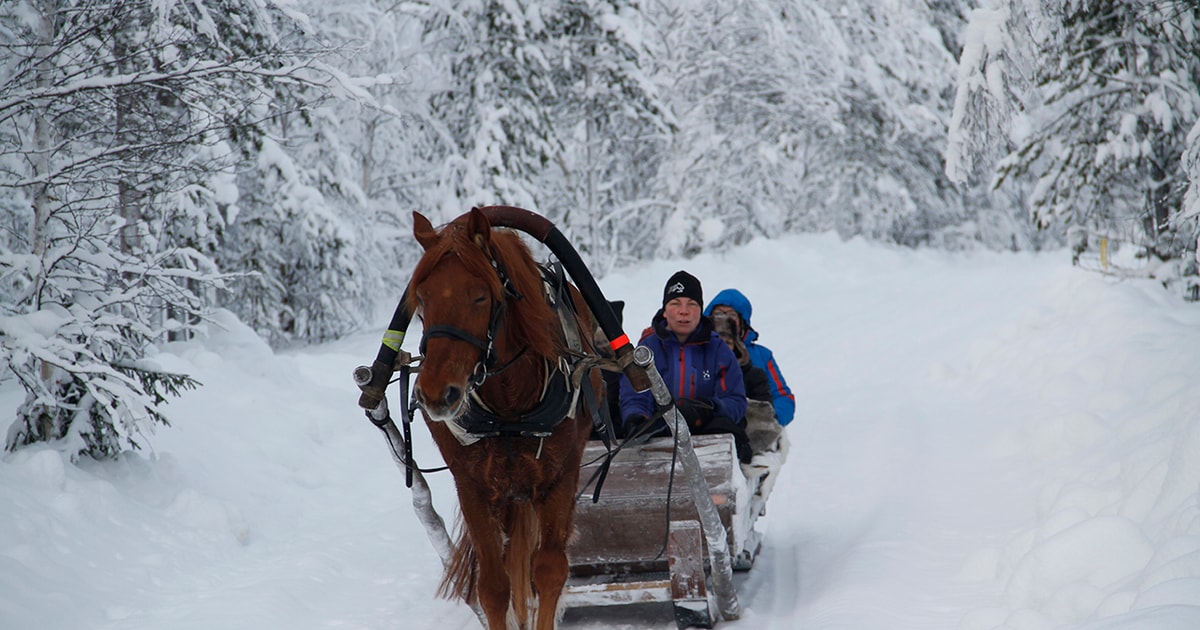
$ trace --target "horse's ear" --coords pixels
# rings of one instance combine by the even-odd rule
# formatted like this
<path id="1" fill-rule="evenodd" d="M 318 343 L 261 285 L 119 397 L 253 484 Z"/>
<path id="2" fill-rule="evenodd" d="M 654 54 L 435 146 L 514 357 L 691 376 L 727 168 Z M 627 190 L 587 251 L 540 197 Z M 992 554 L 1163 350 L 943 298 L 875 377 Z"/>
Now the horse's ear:
<path id="1" fill-rule="evenodd" d="M 427 250 L 433 245 L 437 238 L 437 234 L 431 222 L 424 216 L 417 211 L 413 211 L 413 233 L 415 238 L 422 247 Z"/>
<path id="2" fill-rule="evenodd" d="M 473 242 L 486 251 L 488 249 L 491 232 L 491 225 L 485 214 L 478 207 L 473 207 L 470 211 L 467 224 L 468 228 L 468 233 Z"/>

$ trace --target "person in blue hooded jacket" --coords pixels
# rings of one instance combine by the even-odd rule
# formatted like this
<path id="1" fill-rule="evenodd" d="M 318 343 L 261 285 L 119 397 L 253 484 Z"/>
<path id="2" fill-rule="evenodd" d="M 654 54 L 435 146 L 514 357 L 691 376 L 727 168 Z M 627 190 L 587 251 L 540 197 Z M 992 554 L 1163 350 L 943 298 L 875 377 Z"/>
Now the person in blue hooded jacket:
<path id="1" fill-rule="evenodd" d="M 791 422 L 795 413 L 795 399 L 770 349 L 757 343 L 759 333 L 751 327 L 750 320 L 752 309 L 751 303 L 746 296 L 736 289 L 724 289 L 715 296 L 705 309 L 704 314 L 708 317 L 728 317 L 735 318 L 752 363 L 767 372 L 771 393 L 772 403 L 779 423 L 785 426 Z"/>
<path id="2" fill-rule="evenodd" d="M 664 288 L 663 305 L 638 344 L 652 349 L 656 367 L 693 434 L 733 433 L 740 461 L 749 461 L 751 453 L 745 430 L 745 416 L 748 405 L 740 367 L 734 354 L 714 330 L 709 319 L 702 314 L 703 301 L 702 288 L 698 279 L 682 270 L 671 276 Z M 627 379 L 622 378 L 620 389 L 620 407 L 624 434 L 629 435 L 655 414 L 655 406 L 651 392 L 635 392 Z M 650 430 L 653 434 L 666 434 L 666 427 L 660 419 Z"/>

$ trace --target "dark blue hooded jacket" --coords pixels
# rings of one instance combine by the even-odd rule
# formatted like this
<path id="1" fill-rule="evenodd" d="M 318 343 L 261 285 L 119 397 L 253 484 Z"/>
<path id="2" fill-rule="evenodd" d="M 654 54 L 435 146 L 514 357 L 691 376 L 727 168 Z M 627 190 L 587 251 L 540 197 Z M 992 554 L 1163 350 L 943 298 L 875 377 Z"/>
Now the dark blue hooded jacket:
<path id="1" fill-rule="evenodd" d="M 737 311 L 746 328 L 743 338 L 752 363 L 767 373 L 771 391 L 772 401 L 778 422 L 785 426 L 792 421 L 795 413 L 795 399 L 780 370 L 771 350 L 757 343 L 759 335 L 751 326 L 752 307 L 750 301 L 737 289 L 725 289 L 716 295 L 703 310 L 705 316 L 711 316 L 712 309 L 719 305 L 728 306 Z"/>
<path id="2" fill-rule="evenodd" d="M 714 331 L 708 318 L 704 317 L 695 331 L 682 344 L 667 327 L 661 311 L 655 316 L 652 326 L 639 343 L 653 350 L 655 364 L 673 398 L 707 399 L 713 403 L 715 416 L 723 416 L 739 424 L 744 424 L 748 405 L 740 366 L 732 351 Z M 652 395 L 649 391 L 636 393 L 627 379 L 621 378 L 620 409 L 623 423 L 634 414 L 649 417 L 656 411 Z"/>

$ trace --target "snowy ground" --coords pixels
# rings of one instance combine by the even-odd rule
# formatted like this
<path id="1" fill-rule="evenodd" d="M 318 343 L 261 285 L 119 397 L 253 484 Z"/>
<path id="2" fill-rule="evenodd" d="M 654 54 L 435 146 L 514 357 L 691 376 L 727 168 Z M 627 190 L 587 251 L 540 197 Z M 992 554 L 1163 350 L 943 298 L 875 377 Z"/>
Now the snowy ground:
<path id="1" fill-rule="evenodd" d="M 893 249 L 818 234 L 761 242 L 725 256 L 666 263 L 608 276 L 600 283 L 612 299 L 626 299 L 627 330 L 636 335 L 657 306 L 662 284 L 674 270 L 685 267 L 703 279 L 707 296 L 736 285 L 755 303 L 753 322 L 779 360 L 799 400 L 789 460 L 767 508 L 765 549 L 753 571 L 736 577 L 744 616 L 722 628 L 1038 630 L 1049 628 L 1200 629 L 1200 342 L 1200 307 L 1178 302 L 1147 281 L 1117 281 L 1070 267 L 1064 254 L 961 254 Z M 475 616 L 458 604 L 432 598 L 440 564 L 409 504 L 408 494 L 376 430 L 356 410 L 350 369 L 373 358 L 383 326 L 335 343 L 276 355 L 238 326 L 205 342 L 166 347 L 158 361 L 196 375 L 206 386 L 170 404 L 174 425 L 150 436 L 154 449 L 105 464 L 71 465 L 51 449 L 30 449 L 5 456 L 0 466 L 0 628 L 18 630 L 281 628 L 474 628 Z M 568 615 L 570 628 L 672 628 L 671 619 L 654 609 Z M 443 516 L 453 514 L 450 478 L 443 474 L 430 477 Z M 10 381 L 0 388 L 0 410 L 14 410 L 21 396 Z M 435 458 L 426 433 L 417 436 L 418 457 Z"/>

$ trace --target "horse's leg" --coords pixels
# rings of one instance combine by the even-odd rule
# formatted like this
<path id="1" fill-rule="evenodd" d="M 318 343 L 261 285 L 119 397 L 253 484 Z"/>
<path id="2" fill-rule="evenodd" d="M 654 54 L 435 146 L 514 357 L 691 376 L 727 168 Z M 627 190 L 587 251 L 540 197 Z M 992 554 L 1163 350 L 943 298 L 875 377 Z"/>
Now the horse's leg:
<path id="1" fill-rule="evenodd" d="M 538 594 L 537 630 L 553 630 L 557 621 L 559 600 L 568 575 L 569 565 L 566 553 L 567 542 L 570 535 L 573 517 L 576 482 L 563 478 L 543 501 L 536 506 L 540 532 L 540 546 L 534 551 L 532 564 L 533 582 Z"/>
<path id="2" fill-rule="evenodd" d="M 533 550 L 536 546 L 538 533 L 536 513 L 532 505 L 525 501 L 513 502 L 509 513 L 508 530 L 509 537 L 505 553 L 506 567 L 509 580 L 513 610 L 519 628 L 526 629 L 531 622 L 530 608 L 534 603 L 534 590 L 532 585 L 531 566 Z"/>
<path id="3" fill-rule="evenodd" d="M 473 541 L 478 564 L 476 591 L 481 606 L 486 616 L 489 630 L 506 630 L 510 593 L 510 584 L 504 565 L 503 551 L 504 541 L 499 523 L 489 507 L 487 497 L 480 492 L 465 492 L 459 490 L 460 508 L 464 523 Z"/>

